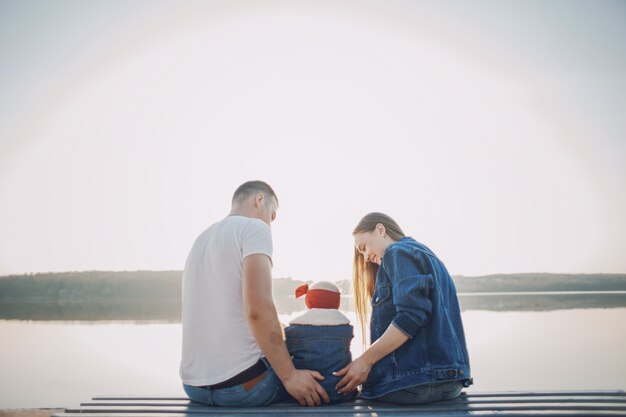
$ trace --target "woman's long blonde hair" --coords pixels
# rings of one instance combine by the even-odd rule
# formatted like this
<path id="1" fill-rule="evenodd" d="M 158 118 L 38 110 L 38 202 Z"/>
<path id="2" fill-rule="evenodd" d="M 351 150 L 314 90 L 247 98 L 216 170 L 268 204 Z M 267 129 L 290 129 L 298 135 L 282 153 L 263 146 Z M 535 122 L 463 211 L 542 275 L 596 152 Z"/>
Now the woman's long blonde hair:
<path id="1" fill-rule="evenodd" d="M 355 309 L 362 332 L 362 341 L 364 349 L 369 338 L 367 332 L 369 320 L 370 308 L 376 282 L 376 276 L 378 271 L 379 265 L 366 261 L 355 246 L 354 250 L 353 269 L 353 277 L 354 299 Z M 385 227 L 387 235 L 394 241 L 398 241 L 405 236 L 398 224 L 390 217 L 383 213 L 374 212 L 366 215 L 362 218 L 353 231 L 353 235 L 360 233 L 365 233 L 374 231 L 378 223 Z"/>

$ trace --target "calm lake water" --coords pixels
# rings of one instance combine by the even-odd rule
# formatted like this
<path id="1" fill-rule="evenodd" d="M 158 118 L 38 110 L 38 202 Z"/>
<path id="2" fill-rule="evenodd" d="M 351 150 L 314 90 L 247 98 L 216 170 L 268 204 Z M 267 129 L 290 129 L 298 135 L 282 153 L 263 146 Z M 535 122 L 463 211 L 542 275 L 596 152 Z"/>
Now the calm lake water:
<path id="1" fill-rule="evenodd" d="M 95 396 L 116 395 L 184 396 L 178 376 L 181 338 L 181 323 L 148 323 L 56 322 L 0 320 L 0 408 L 45 407 L 71 407 Z M 475 385 L 469 389 L 475 392 L 497 390 L 555 390 L 626 389 L 626 308 L 574 309 L 550 311 L 464 311 L 463 316 Z M 355 326 L 355 339 L 352 345 L 354 357 L 361 353 L 359 329 Z M 281 315 L 281 321 L 285 322 L 300 313 Z M 354 314 L 348 314 L 355 325 Z"/>

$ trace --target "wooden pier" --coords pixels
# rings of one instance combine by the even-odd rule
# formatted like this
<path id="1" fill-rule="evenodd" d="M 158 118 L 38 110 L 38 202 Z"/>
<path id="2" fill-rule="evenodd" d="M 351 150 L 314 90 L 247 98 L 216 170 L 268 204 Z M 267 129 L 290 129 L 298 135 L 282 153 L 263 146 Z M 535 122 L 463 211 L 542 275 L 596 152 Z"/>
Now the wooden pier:
<path id="1" fill-rule="evenodd" d="M 487 416 L 511 417 L 530 416 L 552 417 L 581 416 L 626 416 L 626 391 L 584 391 L 572 392 L 538 391 L 536 392 L 503 392 L 463 393 L 459 398 L 449 401 L 416 406 L 402 406 L 363 400 L 357 400 L 337 405 L 325 405 L 318 407 L 303 407 L 293 403 L 280 403 L 266 407 L 258 408 L 226 407 L 212 407 L 192 402 L 183 397 L 96 397 L 91 400 L 57 414 L 52 417 L 204 417 L 226 416 L 230 417 L 271 416 L 289 417 L 304 416 L 324 416 L 349 417 L 419 416 L 428 417 Z"/>

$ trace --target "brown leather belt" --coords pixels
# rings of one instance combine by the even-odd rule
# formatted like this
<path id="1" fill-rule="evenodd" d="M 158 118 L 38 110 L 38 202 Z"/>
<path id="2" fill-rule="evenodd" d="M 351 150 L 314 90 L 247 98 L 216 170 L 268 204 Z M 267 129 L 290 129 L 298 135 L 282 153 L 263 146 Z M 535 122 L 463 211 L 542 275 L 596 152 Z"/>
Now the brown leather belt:
<path id="1" fill-rule="evenodd" d="M 263 373 L 267 370 L 267 366 L 264 360 L 259 358 L 259 361 L 250 367 L 229 379 L 225 381 L 215 384 L 207 386 L 212 389 L 216 389 L 227 388 L 235 386 L 240 385 L 253 379 L 257 377 Z"/>

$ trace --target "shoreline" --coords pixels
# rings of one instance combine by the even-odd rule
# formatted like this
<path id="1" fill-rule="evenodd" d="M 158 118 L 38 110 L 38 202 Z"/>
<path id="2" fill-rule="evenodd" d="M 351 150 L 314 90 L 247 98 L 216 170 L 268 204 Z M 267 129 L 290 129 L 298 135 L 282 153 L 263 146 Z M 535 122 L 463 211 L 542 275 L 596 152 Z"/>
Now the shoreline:
<path id="1" fill-rule="evenodd" d="M 49 417 L 57 413 L 61 413 L 65 411 L 65 408 L 19 408 L 15 409 L 0 409 L 0 417 Z"/>

